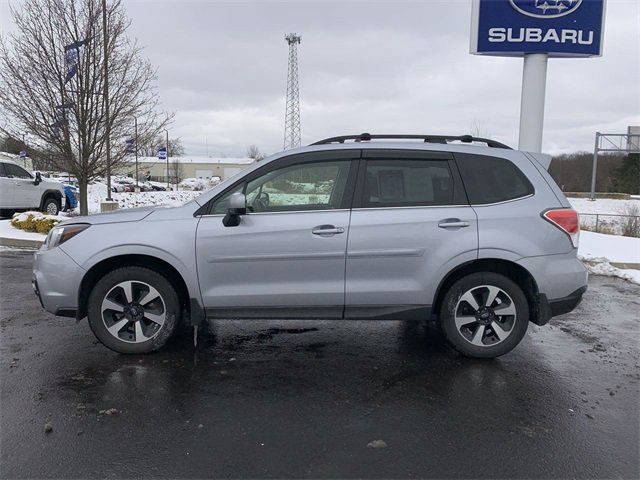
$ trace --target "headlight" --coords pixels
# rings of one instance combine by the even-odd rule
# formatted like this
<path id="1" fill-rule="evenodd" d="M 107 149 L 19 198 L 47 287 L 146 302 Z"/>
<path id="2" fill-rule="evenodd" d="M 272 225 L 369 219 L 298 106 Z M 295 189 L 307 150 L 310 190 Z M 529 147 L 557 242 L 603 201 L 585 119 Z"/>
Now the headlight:
<path id="1" fill-rule="evenodd" d="M 46 246 L 50 249 L 60 245 L 90 227 L 90 224 L 72 224 L 70 225 L 55 226 L 49 233 L 45 242 Z"/>

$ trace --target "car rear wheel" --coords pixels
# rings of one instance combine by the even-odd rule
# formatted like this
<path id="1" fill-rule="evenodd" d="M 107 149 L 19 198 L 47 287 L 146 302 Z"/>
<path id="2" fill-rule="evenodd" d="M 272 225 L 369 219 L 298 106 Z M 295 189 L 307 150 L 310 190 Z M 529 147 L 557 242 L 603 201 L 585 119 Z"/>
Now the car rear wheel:
<path id="1" fill-rule="evenodd" d="M 43 210 L 46 214 L 51 215 L 57 215 L 60 211 L 61 207 L 60 203 L 56 198 L 52 197 L 46 198 L 43 206 Z"/>
<path id="2" fill-rule="evenodd" d="M 454 283 L 446 293 L 440 309 L 439 317 L 442 329 L 447 339 L 454 348 L 464 355 L 479 358 L 493 358 L 509 352 L 520 342 L 526 333 L 529 320 L 528 302 L 521 288 L 507 277 L 496 273 L 487 272 L 470 274 Z"/>
<path id="3" fill-rule="evenodd" d="M 176 291 L 165 277 L 154 271 L 143 267 L 125 267 L 111 272 L 103 277 L 94 287 L 89 297 L 88 308 L 89 325 L 96 336 L 105 346 L 120 353 L 131 354 L 147 353 L 160 349 L 173 336 L 180 313 L 180 303 Z"/>

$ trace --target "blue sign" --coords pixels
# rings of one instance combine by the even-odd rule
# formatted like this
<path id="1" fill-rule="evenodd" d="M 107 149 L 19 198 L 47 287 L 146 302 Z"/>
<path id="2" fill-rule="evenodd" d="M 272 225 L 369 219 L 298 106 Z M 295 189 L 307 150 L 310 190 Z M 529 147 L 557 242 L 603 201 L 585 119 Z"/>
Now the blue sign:
<path id="1" fill-rule="evenodd" d="M 158 154 L 158 159 L 161 160 L 166 160 L 167 158 L 167 148 L 165 147 L 163 147 L 159 149 Z"/>
<path id="2" fill-rule="evenodd" d="M 130 154 L 135 153 L 134 143 L 134 139 L 132 138 L 130 138 L 125 140 L 125 152 L 126 154 Z"/>
<path id="3" fill-rule="evenodd" d="M 500 56 L 520 56 L 530 53 L 547 53 L 551 57 L 579 57 L 600 56 L 602 52 L 602 42 L 604 27 L 605 0 L 474 0 L 472 14 L 471 53 Z"/>
<path id="4" fill-rule="evenodd" d="M 22 150 L 19 153 L 20 158 L 22 158 L 26 157 L 26 151 Z"/>

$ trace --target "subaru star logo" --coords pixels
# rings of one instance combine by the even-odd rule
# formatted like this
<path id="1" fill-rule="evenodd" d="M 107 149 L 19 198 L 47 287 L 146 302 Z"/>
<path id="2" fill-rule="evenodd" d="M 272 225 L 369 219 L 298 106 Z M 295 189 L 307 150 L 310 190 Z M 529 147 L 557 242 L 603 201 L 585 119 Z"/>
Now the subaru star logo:
<path id="1" fill-rule="evenodd" d="M 556 18 L 565 16 L 577 10 L 582 2 L 582 0 L 509 0 L 512 6 L 519 12 L 527 16 L 538 18 Z"/>

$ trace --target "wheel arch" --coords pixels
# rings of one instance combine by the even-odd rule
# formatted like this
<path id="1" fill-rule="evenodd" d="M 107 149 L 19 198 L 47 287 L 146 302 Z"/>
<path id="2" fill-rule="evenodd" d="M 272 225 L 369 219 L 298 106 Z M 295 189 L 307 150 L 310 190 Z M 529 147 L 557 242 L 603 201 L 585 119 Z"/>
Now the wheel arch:
<path id="1" fill-rule="evenodd" d="M 61 206 L 61 204 L 63 193 L 58 190 L 54 189 L 48 189 L 43 192 L 41 196 L 40 209 L 44 209 L 45 203 L 48 198 L 52 198 L 56 199 L 59 203 Z"/>
<path id="2" fill-rule="evenodd" d="M 99 279 L 111 271 L 124 266 L 135 266 L 147 268 L 157 272 L 169 280 L 176 289 L 182 308 L 193 323 L 194 319 L 201 319 L 200 315 L 203 315 L 199 301 L 191 296 L 184 277 L 172 264 L 165 260 L 152 255 L 140 254 L 122 254 L 106 258 L 96 263 L 88 269 L 81 280 L 78 292 L 78 305 L 76 317 L 79 321 L 87 315 L 89 294 Z"/>
<path id="3" fill-rule="evenodd" d="M 441 281 L 436 290 L 432 310 L 434 315 L 438 315 L 441 304 L 449 288 L 458 280 L 463 277 L 473 273 L 484 272 L 490 272 L 502 274 L 513 281 L 523 290 L 529 306 L 530 316 L 530 321 L 539 324 L 541 315 L 539 301 L 539 289 L 534 277 L 529 271 L 520 265 L 512 261 L 498 258 L 483 258 L 463 263 L 451 270 Z"/>

